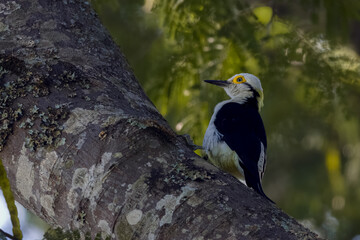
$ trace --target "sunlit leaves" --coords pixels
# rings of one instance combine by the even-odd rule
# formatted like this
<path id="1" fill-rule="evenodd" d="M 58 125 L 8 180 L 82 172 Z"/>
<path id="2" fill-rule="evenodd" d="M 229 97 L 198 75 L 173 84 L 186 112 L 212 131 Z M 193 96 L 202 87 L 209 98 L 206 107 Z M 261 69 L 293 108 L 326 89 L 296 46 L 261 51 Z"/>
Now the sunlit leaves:
<path id="1" fill-rule="evenodd" d="M 344 194 L 345 188 L 344 184 L 344 180 L 341 171 L 341 158 L 339 150 L 333 147 L 329 147 L 326 151 L 326 165 L 331 185 L 332 189 L 336 195 L 340 194 Z"/>
<path id="2" fill-rule="evenodd" d="M 271 7 L 263 6 L 259 7 L 257 7 L 253 9 L 253 12 L 254 14 L 257 18 L 259 22 L 265 25 L 269 23 L 272 17 L 273 13 L 273 11 Z"/>
<path id="3" fill-rule="evenodd" d="M 291 28 L 289 25 L 280 20 L 276 18 L 275 19 L 271 25 L 271 35 L 275 36 L 278 35 L 290 33 L 292 29 Z"/>

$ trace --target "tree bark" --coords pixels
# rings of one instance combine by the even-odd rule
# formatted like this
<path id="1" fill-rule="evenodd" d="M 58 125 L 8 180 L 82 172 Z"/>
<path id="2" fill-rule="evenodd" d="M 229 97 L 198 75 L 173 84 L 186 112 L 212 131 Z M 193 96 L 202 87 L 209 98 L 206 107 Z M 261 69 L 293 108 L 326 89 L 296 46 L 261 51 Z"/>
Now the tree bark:
<path id="1" fill-rule="evenodd" d="M 87 2 L 71 0 L 56 1 L 50 0 L 19 0 L 0 2 L 0 53 L 1 105 L 0 154 L 9 176 L 16 200 L 50 224 L 66 230 L 78 230 L 83 234 L 90 233 L 93 237 L 100 232 L 103 238 L 109 236 L 114 239 L 318 239 L 317 235 L 309 231 L 275 206 L 227 174 L 222 172 L 193 153 L 192 149 L 182 137 L 176 135 L 146 96 L 134 76 L 124 57 L 101 24 Z"/>

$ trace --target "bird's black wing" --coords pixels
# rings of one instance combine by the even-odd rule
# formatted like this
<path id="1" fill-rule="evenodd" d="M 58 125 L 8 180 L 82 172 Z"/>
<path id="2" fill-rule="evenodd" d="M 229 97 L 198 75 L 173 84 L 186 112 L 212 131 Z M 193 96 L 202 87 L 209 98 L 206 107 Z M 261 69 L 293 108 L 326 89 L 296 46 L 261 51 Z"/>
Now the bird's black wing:
<path id="1" fill-rule="evenodd" d="M 265 129 L 257 108 L 244 104 L 230 102 L 223 105 L 217 114 L 214 123 L 218 131 L 223 135 L 222 140 L 234 151 L 235 151 L 241 160 L 240 165 L 244 171 L 246 184 L 271 201 L 264 193 L 261 184 L 261 178 L 259 174 L 258 163 L 261 152 L 261 142 L 263 145 L 264 156 L 266 159 L 266 151 L 267 143 Z"/>

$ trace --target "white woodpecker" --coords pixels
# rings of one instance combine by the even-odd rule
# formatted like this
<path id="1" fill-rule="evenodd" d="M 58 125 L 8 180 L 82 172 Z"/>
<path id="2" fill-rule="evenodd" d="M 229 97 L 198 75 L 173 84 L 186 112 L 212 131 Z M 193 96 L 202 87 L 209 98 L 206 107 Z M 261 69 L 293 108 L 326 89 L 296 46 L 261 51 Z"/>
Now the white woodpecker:
<path id="1" fill-rule="evenodd" d="M 234 176 L 240 180 L 245 179 L 246 185 L 254 190 L 272 202 L 265 194 L 262 188 L 261 181 L 265 170 L 266 162 L 266 155 L 267 143 L 265 129 L 259 112 L 263 104 L 263 91 L 260 80 L 254 75 L 247 73 L 241 73 L 235 75 L 226 81 L 220 80 L 205 80 L 205 82 L 217 85 L 223 87 L 231 99 L 218 103 L 215 108 L 203 140 L 203 148 L 207 158 L 215 165 Z"/>

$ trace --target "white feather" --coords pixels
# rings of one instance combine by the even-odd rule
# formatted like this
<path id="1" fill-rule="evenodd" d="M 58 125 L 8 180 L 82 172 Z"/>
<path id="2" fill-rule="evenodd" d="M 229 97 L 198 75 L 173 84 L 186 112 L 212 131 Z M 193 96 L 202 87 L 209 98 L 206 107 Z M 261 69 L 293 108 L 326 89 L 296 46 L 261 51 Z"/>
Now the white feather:
<path id="1" fill-rule="evenodd" d="M 260 142 L 261 144 L 261 150 L 258 163 L 258 168 L 260 179 L 261 181 L 263 176 L 263 175 L 265 171 L 266 161 L 265 151 L 264 146 L 262 142 Z"/>

